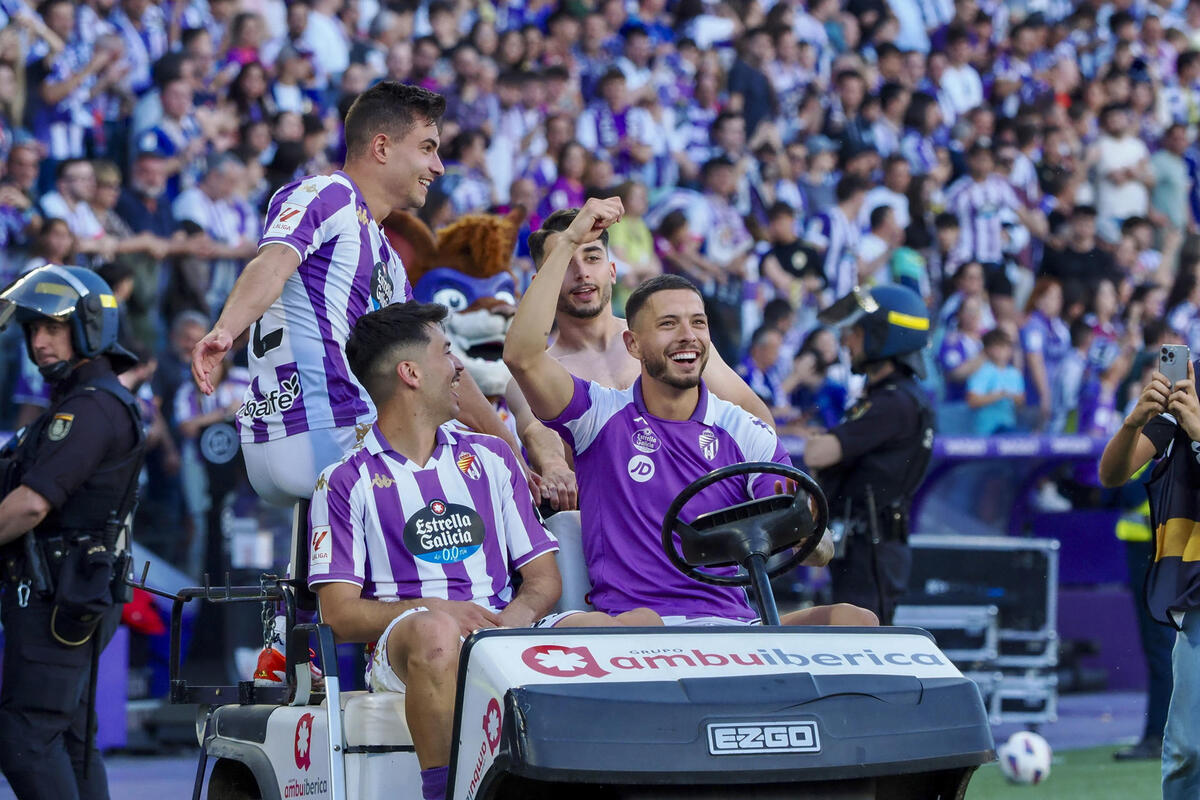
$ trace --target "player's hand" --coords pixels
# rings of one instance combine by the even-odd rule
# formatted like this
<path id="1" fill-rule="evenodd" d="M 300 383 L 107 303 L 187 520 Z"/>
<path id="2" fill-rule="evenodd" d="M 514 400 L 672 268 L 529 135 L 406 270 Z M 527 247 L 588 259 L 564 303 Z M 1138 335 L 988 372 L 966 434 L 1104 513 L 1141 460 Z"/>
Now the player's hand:
<path id="1" fill-rule="evenodd" d="M 209 379 L 213 371 L 231 349 L 233 342 L 233 337 L 223 330 L 214 329 L 201 339 L 193 350 L 192 359 L 192 375 L 197 385 L 204 394 L 212 394 L 214 388 Z"/>
<path id="2" fill-rule="evenodd" d="M 482 629 L 500 627 L 501 621 L 498 614 L 471 602 L 445 600 L 438 598 L 424 598 L 421 603 L 432 610 L 444 612 L 455 618 L 460 628 L 460 635 L 465 637 L 478 630 Z"/>
<path id="3" fill-rule="evenodd" d="M 507 628 L 527 628 L 537 621 L 537 617 L 532 610 L 527 608 L 522 603 L 514 602 L 508 605 L 498 614 L 499 626 Z"/>
<path id="4" fill-rule="evenodd" d="M 1200 441 L 1200 400 L 1197 396 L 1195 385 L 1195 377 L 1193 363 L 1189 361 L 1187 367 L 1187 379 L 1176 382 L 1167 402 L 1167 411 L 1174 415 L 1180 425 L 1193 441 Z"/>
<path id="5" fill-rule="evenodd" d="M 830 531 L 827 528 L 822 534 L 821 538 L 817 546 L 804 560 L 801 566 L 825 567 L 833 558 L 835 550 L 834 545 Z"/>
<path id="6" fill-rule="evenodd" d="M 578 510 L 578 491 L 575 473 L 568 467 L 565 461 L 561 461 L 549 465 L 541 474 L 541 500 L 548 502 L 557 511 L 565 511 Z"/>
<path id="7" fill-rule="evenodd" d="M 566 238 L 577 247 L 584 244 L 597 240 L 604 231 L 621 219 L 624 213 L 623 204 L 619 197 L 604 198 L 590 198 L 583 206 L 565 233 Z"/>
<path id="8" fill-rule="evenodd" d="M 1144 387 L 1134 408 L 1126 418 L 1126 423 L 1140 429 L 1156 416 L 1167 411 L 1168 398 L 1172 390 L 1167 378 L 1161 372 L 1155 371 L 1152 376 L 1150 382 Z M 1189 377 L 1193 373 L 1190 361 L 1188 365 Z"/>

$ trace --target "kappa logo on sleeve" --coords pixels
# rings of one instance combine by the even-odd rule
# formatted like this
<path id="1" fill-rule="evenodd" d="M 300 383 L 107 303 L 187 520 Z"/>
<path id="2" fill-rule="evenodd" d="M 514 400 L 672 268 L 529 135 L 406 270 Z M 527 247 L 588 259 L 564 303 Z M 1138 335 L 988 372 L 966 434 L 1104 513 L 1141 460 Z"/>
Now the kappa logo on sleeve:
<path id="1" fill-rule="evenodd" d="M 311 538 L 310 569 L 320 565 L 328 565 L 331 561 L 332 554 L 331 537 L 331 526 L 317 526 L 312 529 Z"/>
<path id="2" fill-rule="evenodd" d="M 288 202 L 283 202 L 280 211 L 266 232 L 266 235 L 288 235 L 295 232 L 306 211 L 304 206 Z"/>

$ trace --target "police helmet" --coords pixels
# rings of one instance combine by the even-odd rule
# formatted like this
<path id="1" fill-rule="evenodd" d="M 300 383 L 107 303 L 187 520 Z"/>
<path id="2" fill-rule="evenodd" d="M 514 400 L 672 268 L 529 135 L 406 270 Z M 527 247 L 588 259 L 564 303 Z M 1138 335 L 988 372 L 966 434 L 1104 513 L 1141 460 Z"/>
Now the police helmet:
<path id="1" fill-rule="evenodd" d="M 137 358 L 118 343 L 119 312 L 117 301 L 107 283 L 93 271 L 84 268 L 47 265 L 36 269 L 19 278 L 0 294 L 0 328 L 13 319 L 24 327 L 39 319 L 53 319 L 69 324 L 76 359 L 88 359 L 103 355 L 108 357 L 117 373 L 137 364 Z M 51 379 L 62 379 L 74 365 L 70 364 L 45 376 Z M 32 360 L 33 356 L 31 338 L 26 327 L 26 344 Z"/>
<path id="2" fill-rule="evenodd" d="M 930 323 L 929 313 L 920 296 L 906 286 L 888 285 L 864 289 L 857 287 L 820 314 L 819 319 L 822 323 L 844 328 L 858 325 L 864 333 L 862 365 L 867 365 L 890 359 L 905 366 L 921 378 L 925 373 L 922 351 L 929 342 Z"/>

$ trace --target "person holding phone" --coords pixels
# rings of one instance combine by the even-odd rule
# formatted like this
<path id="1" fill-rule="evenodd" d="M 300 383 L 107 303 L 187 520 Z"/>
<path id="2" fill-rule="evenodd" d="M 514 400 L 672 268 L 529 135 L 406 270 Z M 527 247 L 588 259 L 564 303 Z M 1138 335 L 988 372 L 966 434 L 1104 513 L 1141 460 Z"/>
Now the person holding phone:
<path id="1" fill-rule="evenodd" d="M 1151 459 L 1156 460 L 1148 484 L 1155 541 L 1155 561 L 1148 575 L 1146 596 L 1152 617 L 1179 629 L 1172 657 L 1174 687 L 1163 736 L 1162 765 L 1163 800 L 1181 800 L 1200 796 L 1200 670 L 1200 552 L 1200 461 L 1195 457 L 1200 439 L 1200 402 L 1196 390 L 1196 368 L 1186 347 L 1171 344 L 1160 349 L 1160 367 L 1142 389 L 1136 404 L 1106 446 L 1098 467 L 1101 484 L 1112 489 L 1124 484 Z M 1181 378 L 1178 365 L 1186 369 Z"/>

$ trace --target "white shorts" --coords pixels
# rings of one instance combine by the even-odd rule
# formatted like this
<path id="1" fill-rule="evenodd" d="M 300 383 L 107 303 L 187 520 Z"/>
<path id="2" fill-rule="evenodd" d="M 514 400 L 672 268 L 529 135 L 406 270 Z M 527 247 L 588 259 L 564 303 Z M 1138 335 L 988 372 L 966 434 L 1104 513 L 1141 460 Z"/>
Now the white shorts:
<path id="1" fill-rule="evenodd" d="M 761 625 L 761 621 L 757 619 L 746 621 L 712 616 L 690 617 L 678 615 L 662 616 L 664 626 L 695 626 L 699 627 L 716 626 L 742 626 Z"/>
<path id="2" fill-rule="evenodd" d="M 242 443 L 248 477 L 256 493 L 268 504 L 286 507 L 294 505 L 298 500 L 311 498 L 319 475 L 324 468 L 342 459 L 358 442 L 357 429 L 352 426 L 308 431 L 268 442 Z"/>
<path id="3" fill-rule="evenodd" d="M 429 610 L 424 607 L 414 607 L 403 612 L 392 620 L 371 649 L 369 661 L 366 668 L 366 682 L 370 691 L 377 692 L 393 692 L 404 693 L 407 687 L 392 668 L 387 653 L 387 642 L 393 629 L 400 621 L 413 614 Z M 552 628 L 565 619 L 573 615 L 586 612 L 572 610 L 552 613 L 531 624 L 530 628 Z M 465 641 L 460 636 L 460 642 Z"/>

